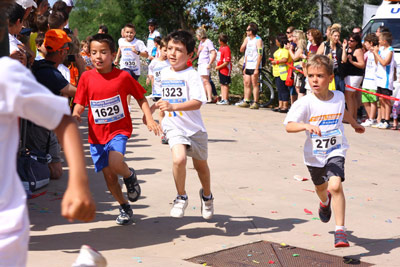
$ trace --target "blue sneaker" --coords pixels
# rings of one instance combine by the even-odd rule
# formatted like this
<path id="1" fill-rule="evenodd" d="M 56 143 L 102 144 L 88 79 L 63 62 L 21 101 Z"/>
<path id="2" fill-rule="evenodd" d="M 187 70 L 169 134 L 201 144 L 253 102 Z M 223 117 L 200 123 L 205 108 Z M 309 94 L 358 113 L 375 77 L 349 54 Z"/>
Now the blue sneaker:
<path id="1" fill-rule="evenodd" d="M 347 239 L 347 235 L 344 230 L 339 230 L 335 231 L 335 247 L 349 247 L 349 243 Z"/>

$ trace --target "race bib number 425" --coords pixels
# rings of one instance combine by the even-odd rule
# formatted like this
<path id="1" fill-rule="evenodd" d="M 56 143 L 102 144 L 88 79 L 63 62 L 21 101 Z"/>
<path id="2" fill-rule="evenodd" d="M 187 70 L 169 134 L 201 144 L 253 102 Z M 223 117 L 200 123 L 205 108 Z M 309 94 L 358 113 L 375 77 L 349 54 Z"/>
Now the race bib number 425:
<path id="1" fill-rule="evenodd" d="M 313 134 L 311 134 L 311 138 L 313 147 L 313 154 L 316 155 L 327 155 L 333 151 L 333 150 L 342 148 L 342 134 L 340 130 L 339 129 L 335 129 L 330 131 L 322 132 L 320 136 Z"/>
<path id="2" fill-rule="evenodd" d="M 188 100 L 187 93 L 187 89 L 186 84 L 184 80 L 163 80 L 162 82 L 161 80 L 162 94 L 162 99 L 171 103 L 182 103 L 187 101 Z"/>
<path id="3" fill-rule="evenodd" d="M 125 117 L 123 108 L 120 96 L 118 94 L 117 96 L 110 98 L 102 100 L 91 100 L 90 105 L 95 124 L 105 124 L 114 122 L 122 119 Z"/>

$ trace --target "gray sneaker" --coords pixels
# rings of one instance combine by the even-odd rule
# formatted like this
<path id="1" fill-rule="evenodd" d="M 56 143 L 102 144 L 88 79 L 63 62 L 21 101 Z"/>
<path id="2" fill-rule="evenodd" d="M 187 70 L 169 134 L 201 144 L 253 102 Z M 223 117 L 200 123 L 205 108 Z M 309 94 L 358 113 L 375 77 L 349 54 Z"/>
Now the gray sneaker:
<path id="1" fill-rule="evenodd" d="M 126 186 L 127 190 L 128 199 L 132 202 L 136 202 L 139 198 L 141 194 L 141 189 L 139 184 L 138 183 L 136 173 L 134 169 L 133 168 L 129 168 L 132 173 L 132 174 L 130 177 L 126 178 L 123 179 Z"/>
<path id="2" fill-rule="evenodd" d="M 229 105 L 229 101 L 227 100 L 222 100 L 216 103 L 218 105 Z"/>
<path id="3" fill-rule="evenodd" d="M 116 223 L 120 225 L 125 225 L 130 224 L 133 220 L 133 212 L 131 208 L 129 206 L 129 209 L 124 209 L 121 207 L 119 207 L 120 213 L 116 220 Z"/>

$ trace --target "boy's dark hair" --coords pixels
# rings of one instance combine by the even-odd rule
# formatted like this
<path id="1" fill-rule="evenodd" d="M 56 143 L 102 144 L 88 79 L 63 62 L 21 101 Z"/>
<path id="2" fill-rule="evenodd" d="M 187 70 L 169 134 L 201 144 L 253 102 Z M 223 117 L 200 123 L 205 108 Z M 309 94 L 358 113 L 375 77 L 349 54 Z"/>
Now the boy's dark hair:
<path id="1" fill-rule="evenodd" d="M 135 30 L 136 32 L 136 28 L 135 25 L 131 24 L 133 23 L 128 23 L 123 27 L 126 28 L 131 28 Z"/>
<path id="2" fill-rule="evenodd" d="M 334 69 L 333 62 L 328 56 L 317 54 L 315 54 L 307 61 L 306 66 L 307 71 L 309 67 L 324 68 L 329 76 L 333 75 L 334 72 L 333 71 Z"/>
<path id="3" fill-rule="evenodd" d="M 222 33 L 220 33 L 218 39 L 219 37 L 219 39 L 222 43 L 227 44 L 228 40 L 228 36 L 226 34 Z"/>
<path id="4" fill-rule="evenodd" d="M 154 39 L 154 43 L 158 43 L 156 44 L 160 45 L 162 38 L 160 36 L 156 36 Z"/>
<path id="5" fill-rule="evenodd" d="M 52 8 L 52 13 L 55 12 L 62 12 L 64 16 L 66 22 L 69 18 L 68 7 L 66 3 L 62 1 L 58 0 L 60 1 L 55 2 Z"/>
<path id="6" fill-rule="evenodd" d="M 101 29 L 103 33 L 108 34 L 108 27 L 104 25 L 100 25 L 99 28 L 100 31 Z"/>
<path id="7" fill-rule="evenodd" d="M 194 50 L 196 42 L 193 37 L 193 36 L 190 32 L 183 30 L 177 30 L 177 31 L 170 33 L 166 38 L 167 43 L 170 43 L 168 42 L 172 41 L 175 43 L 181 42 L 186 48 L 188 54 L 192 53 Z"/>
<path id="8" fill-rule="evenodd" d="M 285 44 L 289 43 L 288 42 L 288 39 L 286 35 L 287 34 L 281 33 L 276 36 L 276 40 L 279 42 L 280 46 L 280 48 L 283 48 Z"/>
<path id="9" fill-rule="evenodd" d="M 55 12 L 53 11 L 48 18 L 48 24 L 50 29 L 60 29 L 61 27 L 65 22 L 66 21 L 63 13 L 58 11 Z"/>
<path id="10" fill-rule="evenodd" d="M 24 15 L 25 15 L 25 9 L 20 5 L 16 3 L 14 3 L 8 8 L 7 13 L 10 25 L 15 25 L 18 20 L 22 23 Z"/>
<path id="11" fill-rule="evenodd" d="M 390 30 L 386 27 L 382 25 L 378 27 L 380 33 L 386 32 L 390 32 Z"/>
<path id="12" fill-rule="evenodd" d="M 258 25 L 256 23 L 252 22 L 250 23 L 249 23 L 248 27 L 249 27 L 253 35 L 256 35 L 258 31 Z"/>
<path id="13" fill-rule="evenodd" d="M 371 33 L 367 35 L 366 36 L 364 40 L 364 42 L 369 42 L 373 45 L 371 46 L 378 46 L 379 44 L 379 40 L 375 33 Z"/>
<path id="14" fill-rule="evenodd" d="M 92 36 L 91 36 L 88 41 L 89 41 L 89 52 L 90 50 L 91 42 L 96 41 L 101 43 L 105 43 L 108 45 L 111 52 L 111 53 L 115 53 L 116 52 L 116 48 L 114 39 L 108 34 L 96 34 Z"/>
<path id="15" fill-rule="evenodd" d="M 36 20 L 36 24 L 38 32 L 42 32 L 45 33 L 49 29 L 48 16 L 42 15 L 40 16 L 38 16 Z"/>
<path id="16" fill-rule="evenodd" d="M 381 32 L 380 37 L 383 40 L 387 41 L 390 46 L 392 44 L 393 38 L 391 32 Z"/>
<path id="17" fill-rule="evenodd" d="M 356 49 L 358 48 L 362 48 L 361 35 L 357 33 L 351 33 L 349 37 L 353 39 L 353 40 L 357 42 Z"/>
<path id="18" fill-rule="evenodd" d="M 36 38 L 35 39 L 35 43 L 37 47 L 39 47 L 43 44 L 45 37 L 45 33 L 43 32 L 39 32 Z"/>
<path id="19" fill-rule="evenodd" d="M 165 37 L 161 39 L 160 44 L 160 49 L 166 47 L 167 47 L 168 43 L 166 39 L 166 37 Z"/>

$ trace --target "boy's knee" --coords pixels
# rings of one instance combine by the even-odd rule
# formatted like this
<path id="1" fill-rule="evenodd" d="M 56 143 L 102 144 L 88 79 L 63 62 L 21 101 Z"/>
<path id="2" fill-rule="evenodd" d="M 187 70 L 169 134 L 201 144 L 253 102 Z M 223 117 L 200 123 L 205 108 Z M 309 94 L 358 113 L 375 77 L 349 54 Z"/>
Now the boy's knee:
<path id="1" fill-rule="evenodd" d="M 341 178 L 337 176 L 334 176 L 330 178 L 329 187 L 330 192 L 333 194 L 338 194 L 342 192 L 342 185 Z"/>
<path id="2" fill-rule="evenodd" d="M 174 156 L 173 161 L 174 166 L 181 167 L 185 167 L 186 165 L 187 160 L 186 156 L 182 155 L 177 155 L 179 156 Z"/>

